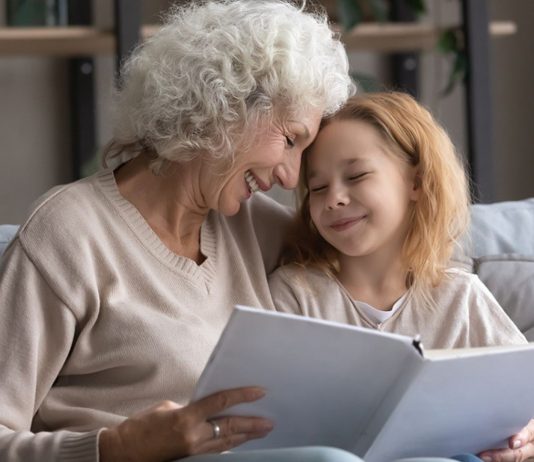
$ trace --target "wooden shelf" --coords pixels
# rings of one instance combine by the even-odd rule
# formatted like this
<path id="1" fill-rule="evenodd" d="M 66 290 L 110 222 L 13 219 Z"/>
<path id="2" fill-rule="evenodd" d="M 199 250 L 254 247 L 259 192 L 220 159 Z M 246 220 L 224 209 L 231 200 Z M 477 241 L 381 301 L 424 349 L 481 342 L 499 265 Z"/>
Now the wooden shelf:
<path id="1" fill-rule="evenodd" d="M 30 28 L 0 27 L 0 56 L 13 56 L 17 55 L 66 57 L 113 53 L 115 49 L 115 39 L 112 31 L 104 31 L 91 27 L 54 27 Z M 387 23 L 383 24 L 369 23 L 362 23 L 349 32 L 340 34 L 349 51 L 380 51 L 384 52 L 433 50 L 442 31 L 430 24 L 418 23 Z M 489 26 L 491 35 L 496 36 L 510 35 L 516 32 L 516 25 L 511 22 L 491 22 Z M 143 38 L 151 37 L 160 27 L 156 25 L 143 26 L 141 34 Z"/>
<path id="2" fill-rule="evenodd" d="M 75 27 L 56 27 L 22 28 L 8 27 L 0 28 L 0 56 L 13 55 L 60 56 L 71 56 L 90 55 L 113 52 L 114 46 L 114 37 L 112 32 L 104 32 L 91 27 Z"/>
<path id="3" fill-rule="evenodd" d="M 435 49 L 439 38 L 443 30 L 430 24 L 418 23 L 386 23 L 382 24 L 374 23 L 362 23 L 350 31 L 341 34 L 342 40 L 350 51 L 375 51 L 390 52 L 413 51 L 429 51 Z M 489 31 L 491 35 L 497 37 L 514 34 L 517 29 L 515 23 L 502 21 L 500 22 L 493 22 L 489 24 Z"/>

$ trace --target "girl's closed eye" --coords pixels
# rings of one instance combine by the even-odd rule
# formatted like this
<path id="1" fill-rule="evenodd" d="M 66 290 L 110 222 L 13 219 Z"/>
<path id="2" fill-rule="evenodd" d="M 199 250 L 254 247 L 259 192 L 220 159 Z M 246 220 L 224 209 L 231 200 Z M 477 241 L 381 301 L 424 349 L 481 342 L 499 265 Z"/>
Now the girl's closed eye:
<path id="1" fill-rule="evenodd" d="M 361 179 L 367 175 L 368 175 L 369 172 L 364 172 L 360 173 L 354 174 L 348 176 L 348 180 L 351 181 L 356 181 Z"/>
<path id="2" fill-rule="evenodd" d="M 321 184 L 317 184 L 319 185 L 309 185 L 308 188 L 311 194 L 312 193 L 319 193 L 326 190 L 327 189 L 327 185 Z"/>

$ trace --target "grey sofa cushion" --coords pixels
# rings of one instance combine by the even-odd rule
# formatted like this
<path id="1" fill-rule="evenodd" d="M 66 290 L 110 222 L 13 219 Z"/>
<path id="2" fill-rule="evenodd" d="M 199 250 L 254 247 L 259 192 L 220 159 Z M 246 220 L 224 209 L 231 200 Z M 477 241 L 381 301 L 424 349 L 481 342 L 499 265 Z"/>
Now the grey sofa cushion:
<path id="1" fill-rule="evenodd" d="M 0 225 L 0 257 L 4 251 L 8 244 L 15 235 L 18 229 L 18 225 Z"/>
<path id="2" fill-rule="evenodd" d="M 471 215 L 472 219 L 470 234 L 472 248 L 470 254 L 473 257 L 504 254 L 520 254 L 534 257 L 534 198 L 525 200 L 502 202 L 490 204 L 477 204 L 473 206 Z"/>
<path id="3" fill-rule="evenodd" d="M 488 256 L 475 259 L 475 265 L 474 269 L 482 281 L 487 286 L 503 308 L 529 341 L 534 341 L 534 256 L 529 257 L 517 254 L 502 254 L 500 255 Z"/>

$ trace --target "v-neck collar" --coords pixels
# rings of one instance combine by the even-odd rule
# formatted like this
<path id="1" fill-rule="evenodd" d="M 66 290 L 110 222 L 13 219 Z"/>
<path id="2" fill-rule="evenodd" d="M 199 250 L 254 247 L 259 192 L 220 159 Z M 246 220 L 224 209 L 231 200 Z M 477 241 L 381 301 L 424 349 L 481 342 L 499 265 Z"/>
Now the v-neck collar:
<path id="1" fill-rule="evenodd" d="M 200 238 L 200 251 L 206 258 L 200 265 L 190 258 L 176 254 L 166 246 L 141 214 L 138 209 L 121 195 L 114 176 L 113 169 L 106 169 L 96 174 L 99 184 L 104 194 L 110 202 L 118 211 L 121 217 L 136 236 L 141 244 L 156 258 L 171 270 L 187 274 L 192 282 L 196 282 L 200 286 L 204 286 L 208 293 L 215 274 L 216 253 L 217 245 L 216 221 L 218 218 L 216 212 L 210 211 L 201 227 Z"/>

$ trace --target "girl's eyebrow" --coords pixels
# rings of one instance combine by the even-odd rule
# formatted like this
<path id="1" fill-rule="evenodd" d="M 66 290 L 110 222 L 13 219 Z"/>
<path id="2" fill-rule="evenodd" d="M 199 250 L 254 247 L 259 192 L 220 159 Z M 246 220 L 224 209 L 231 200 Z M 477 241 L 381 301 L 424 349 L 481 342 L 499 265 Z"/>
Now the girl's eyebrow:
<path id="1" fill-rule="evenodd" d="M 356 163 L 362 162 L 365 160 L 364 159 L 356 157 L 357 158 L 351 158 L 343 160 L 341 163 L 343 167 L 347 167 L 352 165 Z M 308 179 L 309 180 L 313 179 L 319 175 L 316 171 L 312 170 L 309 170 Z"/>

